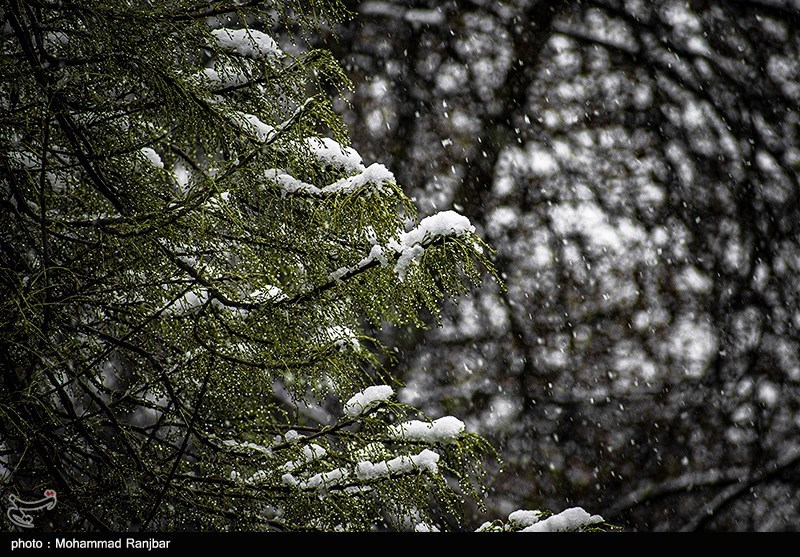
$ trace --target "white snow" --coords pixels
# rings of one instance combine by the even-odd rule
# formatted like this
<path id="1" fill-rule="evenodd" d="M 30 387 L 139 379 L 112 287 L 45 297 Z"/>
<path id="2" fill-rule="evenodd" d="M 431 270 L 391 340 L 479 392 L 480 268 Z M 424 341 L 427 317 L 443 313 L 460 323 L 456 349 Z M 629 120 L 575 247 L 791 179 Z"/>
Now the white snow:
<path id="1" fill-rule="evenodd" d="M 400 235 L 399 240 L 390 242 L 389 246 L 399 255 L 395 268 L 398 277 L 402 282 L 406 278 L 410 265 L 419 261 L 424 253 L 424 248 L 432 242 L 441 237 L 464 236 L 475 232 L 475 228 L 471 223 L 468 218 L 454 211 L 449 210 L 440 212 L 425 218 L 413 229 Z"/>
<path id="2" fill-rule="evenodd" d="M 465 424 L 460 420 L 452 416 L 446 416 L 429 423 L 417 420 L 412 420 L 393 426 L 389 429 L 389 433 L 392 437 L 404 439 L 425 441 L 431 443 L 452 441 L 465 431 Z"/>
<path id="3" fill-rule="evenodd" d="M 440 9 L 409 9 L 404 14 L 404 19 L 410 23 L 420 25 L 429 25 L 434 26 L 443 24 L 446 21 L 444 12 Z"/>
<path id="4" fill-rule="evenodd" d="M 268 285 L 263 289 L 256 289 L 250 293 L 250 297 L 257 300 L 275 302 L 286 299 L 286 295 L 281 288 L 272 285 Z"/>
<path id="5" fill-rule="evenodd" d="M 332 340 L 336 346 L 342 350 L 349 348 L 355 351 L 359 351 L 361 347 L 360 342 L 354 331 L 347 327 L 343 326 L 331 326 L 326 331 L 328 338 Z"/>
<path id="6" fill-rule="evenodd" d="M 702 376 L 717 350 L 718 342 L 716 331 L 712 328 L 710 324 L 702 320 L 692 320 L 687 316 L 677 318 L 672 324 L 668 339 L 667 349 L 672 357 L 682 364 L 684 373 L 697 377 Z"/>
<path id="7" fill-rule="evenodd" d="M 348 486 L 343 489 L 344 493 L 351 495 L 355 495 L 372 491 L 372 486 Z"/>
<path id="8" fill-rule="evenodd" d="M 265 178 L 276 183 L 283 191 L 284 195 L 299 192 L 319 196 L 323 192 L 318 187 L 300 180 L 280 169 L 270 169 L 265 172 Z"/>
<path id="9" fill-rule="evenodd" d="M 149 147 L 145 147 L 140 150 L 141 154 L 145 156 L 152 165 L 157 168 L 162 169 L 165 167 L 160 156 L 156 152 L 156 151 Z"/>
<path id="10" fill-rule="evenodd" d="M 402 457 L 398 457 L 389 461 L 381 461 L 377 463 L 373 463 L 369 461 L 362 461 L 357 464 L 356 471 L 357 477 L 361 479 L 372 479 L 389 475 L 390 473 L 389 466 L 389 462 L 393 462 L 398 471 L 402 471 L 401 460 Z M 409 456 L 405 458 L 409 459 L 407 469 L 409 470 L 413 469 Z"/>
<path id="11" fill-rule="evenodd" d="M 329 280 L 340 281 L 346 274 L 359 268 L 357 265 L 353 267 L 342 267 L 334 271 L 329 274 Z"/>
<path id="12" fill-rule="evenodd" d="M 488 408 L 483 414 L 481 420 L 481 427 L 485 427 L 489 430 L 497 430 L 501 428 L 506 424 L 510 423 L 512 419 L 516 416 L 518 411 L 516 405 L 504 393 L 499 393 L 492 397 L 491 401 Z"/>
<path id="13" fill-rule="evenodd" d="M 344 404 L 343 411 L 346 416 L 353 418 L 357 417 L 374 408 L 384 401 L 390 398 L 394 394 L 394 390 L 388 385 L 371 386 L 356 394 Z"/>
<path id="14" fill-rule="evenodd" d="M 682 118 L 684 126 L 690 129 L 696 129 L 700 127 L 704 124 L 705 117 L 703 111 L 702 105 L 694 102 L 687 102 L 683 109 Z"/>
<path id="15" fill-rule="evenodd" d="M 376 191 L 385 191 L 384 184 L 395 182 L 395 177 L 383 164 L 374 163 L 357 174 L 344 178 L 320 188 L 314 185 L 302 181 L 279 169 L 268 169 L 265 174 L 266 178 L 274 182 L 283 190 L 284 194 L 290 194 L 298 192 L 314 196 L 330 195 L 335 193 L 350 194 L 368 185 L 372 185 Z"/>
<path id="16" fill-rule="evenodd" d="M 382 246 L 375 244 L 372 248 L 366 259 L 366 262 L 370 262 L 374 260 L 378 260 L 382 265 L 386 265 L 388 263 L 388 259 L 385 254 Z"/>
<path id="17" fill-rule="evenodd" d="M 318 160 L 349 171 L 356 171 L 360 172 L 366 169 L 362 163 L 362 159 L 358 152 L 354 149 L 349 147 L 344 147 L 334 140 L 329 138 L 310 137 L 306 139 L 307 145 Z"/>
<path id="18" fill-rule="evenodd" d="M 517 528 L 526 528 L 540 521 L 541 517 L 543 513 L 538 510 L 518 510 L 508 514 L 508 521 L 510 526 Z"/>
<path id="19" fill-rule="evenodd" d="M 386 460 L 375 463 L 368 461 L 359 462 L 356 467 L 356 474 L 357 478 L 364 480 L 374 479 L 388 476 L 392 474 L 405 474 L 419 470 L 426 470 L 435 474 L 438 470 L 438 465 L 439 455 L 429 449 L 425 449 L 416 455 L 402 455 L 387 461 Z"/>
<path id="20" fill-rule="evenodd" d="M 500 235 L 505 230 L 513 229 L 514 227 L 518 225 L 519 216 L 517 210 L 514 208 L 506 206 L 501 206 L 492 211 L 489 215 L 487 226 L 494 236 Z"/>
<path id="21" fill-rule="evenodd" d="M 13 150 L 9 152 L 10 158 L 15 161 L 30 169 L 39 168 L 41 161 L 40 157 L 39 157 L 32 152 L 27 150 Z"/>
<path id="22" fill-rule="evenodd" d="M 49 31 L 44 34 L 44 41 L 46 46 L 49 50 L 57 45 L 64 46 L 69 44 L 69 36 L 65 33 L 61 31 Z"/>
<path id="23" fill-rule="evenodd" d="M 228 202 L 230 197 L 230 192 L 226 191 L 214 195 L 206 202 L 205 207 L 211 210 L 219 210 L 223 209 Z"/>
<path id="24" fill-rule="evenodd" d="M 606 249 L 621 253 L 635 245 L 644 242 L 647 238 L 647 233 L 640 224 L 625 218 L 618 218 L 615 223 L 611 223 L 608 216 L 599 205 L 589 200 L 572 205 L 563 204 L 552 207 L 550 211 L 555 231 L 560 235 L 580 234 L 585 237 L 587 241 L 597 249 Z"/>
<path id="25" fill-rule="evenodd" d="M 263 453 L 267 455 L 272 455 L 272 451 L 269 447 L 250 442 L 240 442 L 235 440 L 229 439 L 222 442 L 223 445 L 234 449 L 239 449 L 250 450 Z"/>
<path id="26" fill-rule="evenodd" d="M 291 472 L 309 463 L 324 457 L 327 453 L 327 450 L 319 445 L 312 443 L 302 448 L 302 452 L 299 458 L 295 460 L 287 462 L 280 467 L 280 471 L 285 472 Z"/>
<path id="27" fill-rule="evenodd" d="M 337 484 L 348 477 L 349 477 L 349 471 L 344 468 L 337 468 L 329 471 L 316 474 L 312 476 L 307 480 L 298 482 L 297 485 L 300 489 L 315 489 L 323 487 L 328 487 Z"/>
<path id="28" fill-rule="evenodd" d="M 484 521 L 474 532 L 496 532 L 503 530 L 497 526 L 494 522 L 490 521 Z"/>
<path id="29" fill-rule="evenodd" d="M 204 289 L 200 288 L 198 292 L 190 291 L 185 294 L 180 298 L 166 306 L 164 310 L 164 315 L 182 315 L 196 310 L 208 301 L 209 297 L 208 292 Z"/>
<path id="30" fill-rule="evenodd" d="M 322 189 L 323 193 L 344 193 L 349 194 L 369 184 L 374 184 L 379 190 L 385 183 L 392 183 L 396 181 L 394 175 L 383 165 L 379 163 L 374 163 L 358 174 L 345 178 L 326 186 Z"/>
<path id="31" fill-rule="evenodd" d="M 558 171 L 559 167 L 558 163 L 554 157 L 549 152 L 542 150 L 535 150 L 530 153 L 530 159 L 527 161 L 530 172 L 535 176 L 542 177 L 546 177 L 551 175 Z"/>
<path id="32" fill-rule="evenodd" d="M 201 76 L 212 85 L 223 87 L 231 87 L 244 85 L 248 83 L 249 81 L 248 77 L 242 72 L 229 69 L 222 72 L 218 71 L 214 68 L 204 68 L 201 72 Z"/>
<path id="33" fill-rule="evenodd" d="M 262 143 L 271 140 L 274 135 L 275 131 L 274 127 L 261 121 L 258 117 L 252 114 L 242 112 L 237 115 L 241 120 L 237 120 L 236 123 L 247 133 L 254 135 Z"/>
<path id="34" fill-rule="evenodd" d="M 497 167 L 497 178 L 494 187 L 498 194 L 502 196 L 508 195 L 514 190 L 516 181 L 522 176 L 530 176 L 539 180 L 543 180 L 558 172 L 560 167 L 557 157 L 561 159 L 568 159 L 571 154 L 568 150 L 564 152 L 558 149 L 559 144 L 554 145 L 553 152 L 537 142 L 531 142 L 523 148 L 515 146 L 505 149 L 501 154 Z"/>
<path id="35" fill-rule="evenodd" d="M 373 245 L 368 256 L 364 258 L 355 265 L 348 267 L 342 267 L 330 273 L 329 276 L 330 280 L 340 281 L 343 277 L 349 273 L 357 271 L 372 263 L 373 261 L 378 260 L 382 266 L 388 265 L 388 259 L 382 246 L 378 245 Z"/>
<path id="36" fill-rule="evenodd" d="M 564 510 L 560 513 L 539 521 L 521 530 L 523 532 L 557 532 L 574 531 L 586 526 L 600 523 L 605 520 L 599 515 L 591 515 L 583 509 L 579 507 L 575 507 Z"/>
<path id="37" fill-rule="evenodd" d="M 269 473 L 265 470 L 259 470 L 245 480 L 245 483 L 250 484 L 257 484 L 263 481 L 269 477 Z M 237 478 L 239 473 L 236 473 Z"/>
<path id="38" fill-rule="evenodd" d="M 404 246 L 410 246 L 441 237 L 452 236 L 461 236 L 476 232 L 475 228 L 471 223 L 468 218 L 454 211 L 449 210 L 440 212 L 425 218 L 413 229 L 401 235 L 400 240 L 400 244 Z"/>
<path id="39" fill-rule="evenodd" d="M 301 440 L 302 436 L 294 429 L 289 429 L 284 435 L 285 442 L 291 444 L 295 443 Z"/>
<path id="40" fill-rule="evenodd" d="M 395 266 L 395 270 L 400 280 L 404 281 L 412 263 L 416 263 L 421 259 L 425 252 L 422 246 L 417 244 L 412 246 L 406 246 L 400 251 L 400 255 Z"/>
<path id="41" fill-rule="evenodd" d="M 174 166 L 172 172 L 176 182 L 181 191 L 186 192 L 189 186 L 192 177 L 191 172 L 187 166 L 181 161 L 177 161 Z"/>
<path id="42" fill-rule="evenodd" d="M 211 32 L 221 49 L 227 52 L 234 53 L 239 55 L 256 59 L 261 59 L 266 57 L 277 58 L 283 54 L 274 39 L 265 33 L 256 30 L 248 29 L 218 29 Z"/>
<path id="43" fill-rule="evenodd" d="M 780 391 L 773 382 L 765 381 L 758 386 L 757 396 L 759 401 L 769 407 L 774 407 L 777 403 L 779 399 Z"/>
<path id="44" fill-rule="evenodd" d="M 438 238 L 446 236 L 461 236 L 473 233 L 475 229 L 467 218 L 453 211 L 444 211 L 423 219 L 418 226 L 407 232 L 400 234 L 398 239 L 389 241 L 388 246 L 373 245 L 368 255 L 356 264 L 339 268 L 329 274 L 331 280 L 340 281 L 345 275 L 363 268 L 377 260 L 383 266 L 387 265 L 389 260 L 389 254 L 394 254 L 397 258 L 394 269 L 401 281 L 405 280 L 410 266 L 420 260 L 425 252 L 425 248 L 431 242 Z M 318 189 L 313 186 L 307 184 L 303 187 Z M 476 244 L 475 249 L 481 249 Z"/>
<path id="45" fill-rule="evenodd" d="M 692 292 L 703 293 L 710 291 L 713 285 L 712 280 L 705 274 L 695 266 L 689 265 L 679 274 L 675 276 L 674 283 L 675 287 L 679 290 Z"/>
<path id="46" fill-rule="evenodd" d="M 352 456 L 358 460 L 367 460 L 377 458 L 384 456 L 386 447 L 382 442 L 373 442 L 353 451 Z"/>

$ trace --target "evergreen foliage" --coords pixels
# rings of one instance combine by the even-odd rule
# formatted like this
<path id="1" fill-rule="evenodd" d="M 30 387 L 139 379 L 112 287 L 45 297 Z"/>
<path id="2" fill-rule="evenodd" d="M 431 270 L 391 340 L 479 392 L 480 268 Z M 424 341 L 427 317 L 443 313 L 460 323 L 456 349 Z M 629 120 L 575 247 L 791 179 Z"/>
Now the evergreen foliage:
<path id="1" fill-rule="evenodd" d="M 486 443 L 457 427 L 438 436 L 405 435 L 395 424 L 419 416 L 416 410 L 392 400 L 389 388 L 363 390 L 376 383 L 392 383 L 379 366 L 385 349 L 363 331 L 385 322 L 421 324 L 420 311 L 437 312 L 444 298 L 459 295 L 488 265 L 485 246 L 456 214 L 444 214 L 415 228 L 414 207 L 384 166 L 362 164 L 323 90 L 348 84 L 329 52 L 276 43 L 267 34 L 278 27 L 301 37 L 346 15 L 336 2 L 231 1 L 3 1 L 0 70 L 0 153 L 2 196 L 0 247 L 0 414 L 0 451 L 3 497 L 55 488 L 59 505 L 48 515 L 53 529 L 328 529 L 413 528 L 420 524 L 454 524 L 464 495 L 478 496 L 474 481 Z"/>

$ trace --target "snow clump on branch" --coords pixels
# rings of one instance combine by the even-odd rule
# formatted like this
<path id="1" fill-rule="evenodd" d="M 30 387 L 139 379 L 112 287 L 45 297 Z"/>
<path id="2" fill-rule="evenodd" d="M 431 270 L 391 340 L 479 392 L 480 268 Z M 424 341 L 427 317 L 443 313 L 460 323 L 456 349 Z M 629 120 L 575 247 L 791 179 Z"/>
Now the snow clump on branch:
<path id="1" fill-rule="evenodd" d="M 379 404 L 388 399 L 394 394 L 394 390 L 389 386 L 385 385 L 369 386 L 361 392 L 357 393 L 346 402 L 343 408 L 343 412 L 347 417 L 354 418 L 360 416 L 379 405 Z"/>

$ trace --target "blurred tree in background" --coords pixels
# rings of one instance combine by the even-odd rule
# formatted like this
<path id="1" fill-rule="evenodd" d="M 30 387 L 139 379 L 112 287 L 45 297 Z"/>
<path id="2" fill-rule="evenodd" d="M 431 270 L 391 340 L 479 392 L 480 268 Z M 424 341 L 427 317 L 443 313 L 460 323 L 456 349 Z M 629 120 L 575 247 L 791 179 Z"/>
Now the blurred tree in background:
<path id="1" fill-rule="evenodd" d="M 399 397 L 435 415 L 449 411 L 467 419 L 467 427 L 495 441 L 507 466 L 491 487 L 491 511 L 507 512 L 520 506 L 554 508 L 578 503 L 620 524 L 639 529 L 793 529 L 799 521 L 800 468 L 800 125 L 800 6 L 796 0 L 586 0 L 579 2 L 548 0 L 466 1 L 388 0 L 347 3 L 359 16 L 339 28 L 337 41 L 322 41 L 338 54 L 355 86 L 347 119 L 356 145 L 369 159 L 381 155 L 425 215 L 450 207 L 464 212 L 498 253 L 495 262 L 508 287 L 507 293 L 492 283 L 448 309 L 442 329 L 425 333 L 400 327 L 387 334 L 403 349 L 396 371 L 408 384 Z"/>

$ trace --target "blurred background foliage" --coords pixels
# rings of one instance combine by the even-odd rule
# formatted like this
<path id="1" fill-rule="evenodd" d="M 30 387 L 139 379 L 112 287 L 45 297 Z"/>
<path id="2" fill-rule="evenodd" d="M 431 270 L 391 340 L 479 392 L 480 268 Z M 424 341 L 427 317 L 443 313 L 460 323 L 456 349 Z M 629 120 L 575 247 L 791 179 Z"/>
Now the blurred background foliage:
<path id="1" fill-rule="evenodd" d="M 451 207 L 466 214 L 497 253 L 495 262 L 508 291 L 492 282 L 448 308 L 442 328 L 422 332 L 396 326 L 380 333 L 401 349 L 394 371 L 408 384 L 399 397 L 433 415 L 452 412 L 499 447 L 505 466 L 490 486 L 489 517 L 522 507 L 556 509 L 578 504 L 626 528 L 646 530 L 787 530 L 798 524 L 798 427 L 800 423 L 800 202 L 800 5 L 794 0 L 645 1 L 641 0 L 526 0 L 490 1 L 389 0 L 347 3 L 356 16 L 317 39 L 341 59 L 354 87 L 340 105 L 357 149 L 367 158 L 384 160 L 425 215 Z"/>

